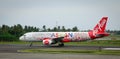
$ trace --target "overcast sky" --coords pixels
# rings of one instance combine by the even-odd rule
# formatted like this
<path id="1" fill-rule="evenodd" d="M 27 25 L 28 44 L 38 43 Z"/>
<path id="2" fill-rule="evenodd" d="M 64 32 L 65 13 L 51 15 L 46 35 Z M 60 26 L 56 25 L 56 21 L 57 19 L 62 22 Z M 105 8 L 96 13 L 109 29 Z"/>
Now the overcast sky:
<path id="1" fill-rule="evenodd" d="M 48 27 L 52 28 L 56 26 L 56 22 L 58 26 L 65 26 L 67 28 L 71 28 L 75 26 L 77 26 L 80 30 L 93 29 L 93 28 L 103 16 L 107 16 L 109 18 L 108 21 L 107 25 L 107 29 L 116 30 L 120 30 L 120 0 L 0 0 L 0 26 L 4 24 L 11 26 L 18 24 L 31 26 L 35 26 L 41 28 L 42 28 L 43 25 L 46 25 L 48 29 Z"/>

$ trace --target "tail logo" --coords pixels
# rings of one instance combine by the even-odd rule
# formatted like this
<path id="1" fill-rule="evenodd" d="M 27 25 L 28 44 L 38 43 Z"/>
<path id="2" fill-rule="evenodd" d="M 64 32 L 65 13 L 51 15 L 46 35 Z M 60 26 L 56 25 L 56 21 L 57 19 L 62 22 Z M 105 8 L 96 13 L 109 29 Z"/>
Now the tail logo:
<path id="1" fill-rule="evenodd" d="M 104 18 L 101 19 L 99 23 L 95 26 L 93 31 L 93 35 L 96 36 L 97 33 L 103 33 L 105 29 L 107 20 L 108 19 L 104 17 Z"/>
<path id="2" fill-rule="evenodd" d="M 94 29 L 98 32 L 98 30 L 102 31 L 102 29 L 104 26 L 107 20 L 105 19 L 104 18 L 102 22 L 97 24 L 98 26 L 99 27 Z"/>

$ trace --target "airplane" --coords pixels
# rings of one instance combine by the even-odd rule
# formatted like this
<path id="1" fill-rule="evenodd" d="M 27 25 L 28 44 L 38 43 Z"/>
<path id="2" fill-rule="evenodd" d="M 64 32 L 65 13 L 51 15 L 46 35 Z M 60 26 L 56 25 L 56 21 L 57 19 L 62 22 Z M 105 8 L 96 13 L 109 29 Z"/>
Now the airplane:
<path id="1" fill-rule="evenodd" d="M 61 47 L 64 46 L 65 41 L 66 42 L 78 42 L 82 41 L 93 40 L 97 38 L 101 38 L 109 35 L 109 33 L 105 32 L 106 25 L 108 17 L 103 17 L 96 25 L 93 29 L 94 30 L 91 30 L 87 32 L 30 32 L 26 33 L 19 38 L 19 40 L 24 41 L 34 42 L 35 41 L 42 41 L 43 45 L 46 46 L 50 46 L 54 44 L 59 44 L 57 45 Z M 32 46 L 32 43 L 29 45 Z"/>

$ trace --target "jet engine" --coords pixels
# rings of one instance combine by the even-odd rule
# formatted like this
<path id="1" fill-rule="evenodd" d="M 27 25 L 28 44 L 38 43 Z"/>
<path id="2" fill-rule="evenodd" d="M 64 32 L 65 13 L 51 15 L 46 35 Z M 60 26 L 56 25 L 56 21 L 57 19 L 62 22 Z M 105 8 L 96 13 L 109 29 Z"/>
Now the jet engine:
<path id="1" fill-rule="evenodd" d="M 63 42 L 61 42 L 61 40 L 57 38 L 58 39 L 54 39 L 46 38 L 43 40 L 43 45 L 49 46 L 53 44 L 59 43 L 58 46 L 64 46 Z"/>
<path id="2" fill-rule="evenodd" d="M 44 39 L 43 42 L 44 45 L 51 45 L 52 44 L 52 40 L 50 39 Z"/>

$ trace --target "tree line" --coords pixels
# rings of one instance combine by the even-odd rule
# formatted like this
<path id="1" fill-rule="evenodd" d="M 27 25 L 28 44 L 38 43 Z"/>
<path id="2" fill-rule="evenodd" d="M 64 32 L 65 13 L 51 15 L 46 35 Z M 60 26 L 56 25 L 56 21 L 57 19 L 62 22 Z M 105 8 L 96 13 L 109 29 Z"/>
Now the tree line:
<path id="1" fill-rule="evenodd" d="M 65 28 L 65 26 L 59 26 L 51 28 L 47 28 L 46 25 L 43 25 L 42 28 L 38 28 L 33 26 L 26 26 L 28 25 L 23 26 L 20 24 L 15 25 L 11 26 L 5 25 L 0 26 L 0 41 L 19 41 L 19 37 L 25 33 L 30 32 L 77 32 L 80 30 L 76 27 L 78 26 L 74 26 L 73 28 Z M 120 29 L 119 31 L 113 30 L 115 31 L 107 30 L 107 32 L 116 34 L 120 34 Z M 90 31 L 88 30 L 82 30 L 85 31 Z"/>
<path id="2" fill-rule="evenodd" d="M 59 26 L 51 28 L 47 28 L 44 24 L 41 31 L 40 29 L 40 31 L 45 32 L 68 32 L 72 31 L 73 32 L 77 31 L 78 32 L 79 31 L 77 27 L 78 26 L 74 26 L 71 30 L 71 28 L 65 28 L 65 26 L 61 26 L 63 27 Z"/>

